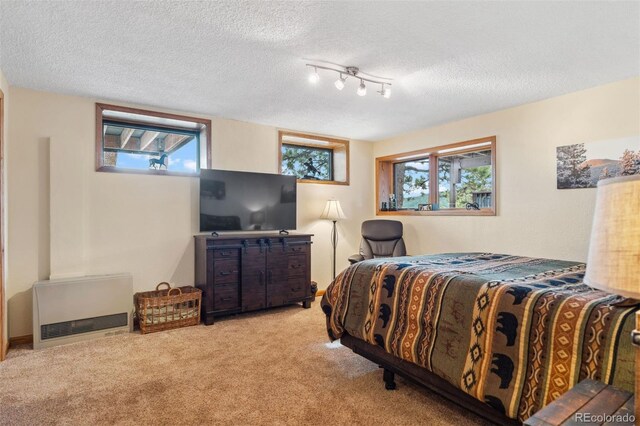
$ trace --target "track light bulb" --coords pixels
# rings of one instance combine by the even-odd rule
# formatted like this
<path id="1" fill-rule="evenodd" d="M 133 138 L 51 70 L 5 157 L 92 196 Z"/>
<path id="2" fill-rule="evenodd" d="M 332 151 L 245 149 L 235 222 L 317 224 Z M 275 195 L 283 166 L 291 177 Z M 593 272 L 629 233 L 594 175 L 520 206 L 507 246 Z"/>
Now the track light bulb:
<path id="1" fill-rule="evenodd" d="M 357 90 L 357 94 L 360 96 L 365 96 L 366 94 L 366 87 L 362 79 L 361 82 Z"/>
<path id="2" fill-rule="evenodd" d="M 318 82 L 320 78 L 316 68 L 314 66 L 314 72 L 309 75 L 309 82 L 313 84 L 319 83 Z"/>
<path id="3" fill-rule="evenodd" d="M 385 98 L 390 98 L 391 93 L 391 89 L 382 84 L 382 87 L 380 92 L 379 93 Z"/>
<path id="4" fill-rule="evenodd" d="M 342 75 L 341 73 L 339 79 L 335 81 L 335 87 L 339 90 L 343 90 L 343 89 L 345 86 L 345 82 L 347 77 L 342 77 Z"/>

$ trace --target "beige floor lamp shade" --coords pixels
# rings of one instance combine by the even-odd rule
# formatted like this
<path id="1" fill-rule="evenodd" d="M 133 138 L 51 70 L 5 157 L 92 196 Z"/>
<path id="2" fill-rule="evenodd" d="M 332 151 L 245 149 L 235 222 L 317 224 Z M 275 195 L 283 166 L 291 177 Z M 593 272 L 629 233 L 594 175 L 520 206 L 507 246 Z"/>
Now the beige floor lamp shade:
<path id="1" fill-rule="evenodd" d="M 603 180 L 599 182 L 598 187 L 596 205 L 589 250 L 586 275 L 584 281 L 588 285 L 609 292 L 640 300 L 640 175 L 635 175 Z"/>
<path id="2" fill-rule="evenodd" d="M 322 213 L 321 213 L 320 219 L 333 220 L 340 220 L 346 217 L 342 209 L 339 201 L 331 199 L 332 200 L 328 200 Z"/>

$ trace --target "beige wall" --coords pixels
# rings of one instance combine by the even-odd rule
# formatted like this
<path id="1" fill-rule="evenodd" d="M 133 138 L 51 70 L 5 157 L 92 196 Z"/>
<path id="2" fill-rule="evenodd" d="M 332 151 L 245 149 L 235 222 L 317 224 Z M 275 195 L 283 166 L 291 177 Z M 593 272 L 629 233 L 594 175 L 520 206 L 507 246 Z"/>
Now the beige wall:
<path id="1" fill-rule="evenodd" d="M 198 187 L 196 178 L 104 173 L 94 172 L 94 100 L 11 87 L 12 122 L 8 147 L 11 160 L 7 167 L 10 181 L 8 190 L 10 219 L 7 294 L 9 302 L 9 336 L 31 335 L 31 285 L 36 281 L 58 274 L 64 275 L 70 271 L 56 265 L 71 265 L 81 274 L 99 274 L 127 271 L 134 275 L 134 291 L 151 289 L 156 283 L 166 280 L 181 284 L 194 284 L 192 234 L 198 233 Z M 348 219 L 341 223 L 341 241 L 338 251 L 338 269 L 347 266 L 346 258 L 357 251 L 360 222 L 374 214 L 370 178 L 372 171 L 372 146 L 369 142 L 351 141 L 351 186 L 299 184 L 298 231 L 316 233 L 312 250 L 312 277 L 323 289 L 330 282 L 331 262 L 329 239 L 330 222 L 317 220 L 327 199 L 333 196 L 341 201 Z M 218 118 L 212 118 L 213 164 L 217 168 L 277 173 L 277 128 Z M 49 159 L 66 158 L 62 166 L 59 160 L 50 165 Z M 66 211 L 73 219 L 61 217 Z M 57 247 L 53 257 L 49 247 Z M 70 231 L 73 235 L 60 242 Z"/>
<path id="2" fill-rule="evenodd" d="M 8 138 L 9 130 L 9 84 L 0 67 L 0 89 L 4 95 L 4 112 L 5 118 L 2 138 L 4 142 L 4 160 L 6 165 L 7 151 L 6 147 Z M 2 237 L 5 243 L 5 271 L 2 271 L 3 277 L 2 284 L 5 288 L 5 297 L 6 295 L 6 272 L 7 264 L 6 260 L 7 252 L 7 247 L 6 243 L 7 239 L 7 233 L 6 231 L 8 222 L 5 214 L 5 225 L 2 231 Z M 7 303 L 5 298 L 5 305 L 2 310 L 4 318 L 3 317 L 2 325 L 4 329 L 2 334 L 6 339 L 8 335 L 7 307 Z M 4 196 L 2 200 L 2 208 L 6 208 L 6 201 L 7 197 L 6 188 L 7 186 L 6 181 L 7 173 L 6 168 L 3 171 Z M 4 342 L 0 342 L 0 344 L 4 344 Z"/>
<path id="3" fill-rule="evenodd" d="M 374 157 L 408 151 L 493 135 L 497 136 L 498 215 L 494 217 L 396 217 L 405 224 L 405 236 L 410 254 L 425 253 L 472 251 L 486 251 L 582 261 L 586 259 L 596 189 L 556 190 L 556 146 L 593 141 L 602 141 L 640 135 L 640 78 L 635 78 L 542 101 L 455 122 L 396 137 L 374 144 Z"/>
<path id="4" fill-rule="evenodd" d="M 149 289 L 163 279 L 186 285 L 193 283 L 193 255 L 192 236 L 197 230 L 197 181 L 193 178 L 101 173 L 94 172 L 94 100 L 21 89 L 12 87 L 8 107 L 11 111 L 11 124 L 7 141 L 8 205 L 8 248 L 7 289 L 10 336 L 31 334 L 31 284 L 54 273 L 50 255 L 51 235 L 64 235 L 70 221 L 54 219 L 68 210 L 81 235 L 72 237 L 82 247 L 57 251 L 54 260 L 74 256 L 85 275 L 126 271 L 133 273 L 136 290 Z M 467 251 L 489 251 L 585 261 L 595 195 L 594 189 L 556 190 L 555 147 L 566 144 L 606 140 L 640 135 L 640 78 L 636 78 L 415 132 L 373 144 L 355 141 L 351 142 L 351 186 L 304 184 L 299 185 L 298 230 L 314 233 L 312 276 L 324 289 L 331 275 L 330 222 L 317 220 L 327 198 L 339 198 L 349 219 L 339 223 L 338 271 L 347 266 L 347 256 L 357 251 L 360 223 L 373 216 L 373 157 L 492 135 L 497 135 L 498 215 L 494 217 L 397 217 L 406 224 L 405 236 L 410 254 Z M 277 172 L 277 128 L 213 117 L 213 162 L 215 168 Z M 49 189 L 51 171 L 55 181 L 65 182 L 71 176 L 80 176 L 79 183 Z M 57 162 L 50 168 L 50 148 L 54 159 L 67 149 L 74 153 L 61 167 Z M 60 206 L 60 200 L 70 200 L 70 207 Z"/>

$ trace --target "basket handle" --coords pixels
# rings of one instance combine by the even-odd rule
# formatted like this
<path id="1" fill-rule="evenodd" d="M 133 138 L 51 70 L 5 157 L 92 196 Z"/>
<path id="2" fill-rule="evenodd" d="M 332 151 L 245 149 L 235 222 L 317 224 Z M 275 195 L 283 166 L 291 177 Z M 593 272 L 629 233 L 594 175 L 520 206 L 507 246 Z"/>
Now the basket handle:
<path id="1" fill-rule="evenodd" d="M 176 290 L 178 291 L 178 295 L 181 295 L 182 293 L 181 289 L 177 287 L 173 287 L 175 288 L 170 288 L 168 291 L 167 296 L 170 296 L 172 291 Z"/>
<path id="2" fill-rule="evenodd" d="M 160 288 L 162 285 L 166 285 L 168 290 L 171 290 L 171 285 L 167 282 L 160 282 L 156 287 L 156 291 L 160 290 Z"/>

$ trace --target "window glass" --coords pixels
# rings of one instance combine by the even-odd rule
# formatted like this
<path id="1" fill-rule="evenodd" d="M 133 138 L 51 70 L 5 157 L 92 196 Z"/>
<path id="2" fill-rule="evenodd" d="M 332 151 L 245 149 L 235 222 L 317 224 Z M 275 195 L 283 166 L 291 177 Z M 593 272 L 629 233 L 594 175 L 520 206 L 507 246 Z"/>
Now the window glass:
<path id="1" fill-rule="evenodd" d="M 193 176 L 198 176 L 201 168 L 211 168 L 211 121 L 206 119 L 107 104 L 96 103 L 95 162 L 95 170 L 101 172 L 127 172 L 139 174 Z"/>
<path id="2" fill-rule="evenodd" d="M 187 173 L 198 173 L 200 168 L 200 156 L 199 133 L 186 131 L 142 126 L 132 126 L 121 123 L 105 121 L 103 125 L 103 165 L 117 168 L 139 170 L 162 170 Z"/>
<path id="3" fill-rule="evenodd" d="M 492 179 L 491 150 L 484 150 L 475 152 L 438 156 L 438 197 L 439 209 L 456 208 L 490 208 L 492 204 Z"/>
<path id="4" fill-rule="evenodd" d="M 281 148 L 282 152 L 282 174 L 295 176 L 299 179 L 312 180 L 329 181 L 333 181 L 333 149 L 328 149 L 297 145 L 282 144 Z"/>
<path id="5" fill-rule="evenodd" d="M 450 215 L 491 216 L 496 215 L 496 196 L 495 192 L 496 172 L 494 161 L 496 154 L 496 136 L 486 137 L 384 156 L 376 158 L 375 167 L 377 215 Z"/>
<path id="6" fill-rule="evenodd" d="M 429 159 L 423 159 L 411 161 L 395 163 L 393 168 L 394 176 L 394 184 L 397 209 L 417 209 L 419 205 L 429 203 Z"/>

